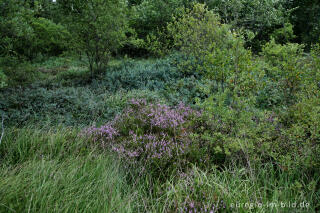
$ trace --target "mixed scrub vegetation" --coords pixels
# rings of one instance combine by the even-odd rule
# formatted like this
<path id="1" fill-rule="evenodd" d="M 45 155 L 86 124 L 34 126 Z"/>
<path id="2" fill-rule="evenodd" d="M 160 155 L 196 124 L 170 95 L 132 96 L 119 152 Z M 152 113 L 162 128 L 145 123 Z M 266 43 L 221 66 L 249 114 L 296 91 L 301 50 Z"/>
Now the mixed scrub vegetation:
<path id="1" fill-rule="evenodd" d="M 311 0 L 77 0 L 0 0 L 0 204 L 0 212 L 320 212 L 320 4 Z"/>

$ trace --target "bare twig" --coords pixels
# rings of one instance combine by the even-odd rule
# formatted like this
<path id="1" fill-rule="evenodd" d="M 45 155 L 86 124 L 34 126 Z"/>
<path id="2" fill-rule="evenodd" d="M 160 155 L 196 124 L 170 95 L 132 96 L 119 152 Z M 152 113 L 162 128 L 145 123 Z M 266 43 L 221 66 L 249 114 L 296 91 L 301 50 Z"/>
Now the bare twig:
<path id="1" fill-rule="evenodd" d="M 0 139 L 0 144 L 1 144 L 4 134 L 4 114 L 2 114 L 2 116 L 1 127 L 2 131 Z"/>

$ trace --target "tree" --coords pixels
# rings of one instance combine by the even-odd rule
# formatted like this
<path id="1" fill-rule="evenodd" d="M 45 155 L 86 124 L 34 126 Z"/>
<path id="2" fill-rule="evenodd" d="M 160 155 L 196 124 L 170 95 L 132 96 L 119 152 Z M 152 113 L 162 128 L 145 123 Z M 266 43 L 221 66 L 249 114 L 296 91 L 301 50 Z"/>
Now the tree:
<path id="1" fill-rule="evenodd" d="M 72 32 L 74 33 L 76 49 L 85 52 L 88 58 L 90 71 L 93 78 L 94 71 L 103 69 L 108 63 L 113 53 L 115 52 L 126 42 L 127 38 L 126 34 L 129 30 L 126 14 L 127 14 L 127 6 L 125 0 L 87 0 L 85 1 L 70 1 L 65 4 L 65 8 L 69 6 L 68 11 L 71 18 L 69 25 Z"/>
<path id="2" fill-rule="evenodd" d="M 58 55 L 67 49 L 69 37 L 70 39 L 69 33 L 64 26 L 54 23 L 51 19 L 42 17 L 39 11 L 44 6 L 39 6 L 39 1 L 31 1 L 33 2 L 14 0 L 0 0 L 0 56 L 5 57 L 18 57 L 20 62 L 24 59 L 32 60 L 39 55 Z"/>
<path id="3" fill-rule="evenodd" d="M 209 9 L 216 11 L 220 15 L 223 22 L 226 23 L 231 24 L 233 28 L 243 28 L 254 33 L 255 37 L 251 42 L 247 44 L 256 50 L 260 49 L 261 45 L 265 44 L 270 38 L 270 34 L 275 30 L 284 27 L 288 21 L 291 10 L 285 7 L 287 0 L 202 0 L 207 4 Z"/>
<path id="4" fill-rule="evenodd" d="M 320 33 L 320 5 L 318 1 L 310 0 L 292 0 L 290 5 L 289 3 L 289 7 L 294 8 L 295 8 L 292 14 L 291 19 L 291 20 L 294 25 L 294 31 L 297 36 L 297 42 L 302 42 L 306 44 L 309 49 L 314 43 L 318 42 L 319 37 Z"/>
<path id="5" fill-rule="evenodd" d="M 242 93 L 250 90 L 256 85 L 253 77 L 256 73 L 256 66 L 253 64 L 251 51 L 244 48 L 244 40 L 241 35 L 231 30 L 229 25 L 220 23 L 220 17 L 212 12 L 203 4 L 196 3 L 192 9 L 183 9 L 178 17 L 174 18 L 173 22 L 168 24 L 168 31 L 174 41 L 174 46 L 179 49 L 181 53 L 185 55 L 188 59 L 180 64 L 181 70 L 184 72 L 194 73 L 196 71 L 203 74 L 207 78 L 215 81 L 221 85 L 222 91 L 227 86 L 232 89 L 236 88 L 240 88 Z"/>

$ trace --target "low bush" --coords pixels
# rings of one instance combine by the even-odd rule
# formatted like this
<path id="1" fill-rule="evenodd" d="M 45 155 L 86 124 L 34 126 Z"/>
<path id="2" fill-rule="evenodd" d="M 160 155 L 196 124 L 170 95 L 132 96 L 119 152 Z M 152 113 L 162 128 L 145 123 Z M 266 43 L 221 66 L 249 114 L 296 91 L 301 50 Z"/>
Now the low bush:
<path id="1" fill-rule="evenodd" d="M 282 155 L 278 156 L 280 162 L 289 170 L 296 169 L 311 174 L 318 173 L 320 168 L 320 143 L 319 145 L 320 137 L 320 101 L 319 96 L 310 97 L 310 98 L 303 97 L 295 104 L 289 107 L 287 111 L 281 113 L 281 122 L 284 126 L 281 133 L 281 137 L 279 137 L 275 146 L 282 150 Z"/>
<path id="2" fill-rule="evenodd" d="M 271 79 L 267 77 L 266 77 L 262 80 L 264 81 L 264 85 L 262 89 L 257 91 L 256 104 L 257 107 L 261 109 L 271 109 L 277 107 L 278 107 L 282 104 L 284 104 L 284 94 L 282 90 L 280 88 L 279 82 L 274 81 Z"/>
<path id="3" fill-rule="evenodd" d="M 3 72 L 6 76 L 6 81 L 8 86 L 11 87 L 16 87 L 28 85 L 34 82 L 39 79 L 41 74 L 37 71 L 33 65 L 27 62 L 23 62 L 23 63 L 20 62 L 19 64 L 15 64 L 11 66 L 0 65 Z M 13 61 L 8 64 L 14 63 L 15 59 L 13 59 Z M 6 61 L 6 58 L 1 59 Z"/>
<path id="4" fill-rule="evenodd" d="M 136 61 L 132 60 L 124 61 L 120 66 L 112 67 L 106 73 L 102 83 L 109 91 L 116 91 L 120 89 L 128 90 L 137 89 L 162 90 L 161 89 L 165 88 L 165 85 L 183 77 L 180 73 L 176 71 L 176 67 L 172 65 L 172 64 L 169 58 L 164 59 L 160 59 L 155 61 Z"/>
<path id="5" fill-rule="evenodd" d="M 190 141 L 187 136 L 189 131 L 188 127 L 188 123 L 192 117 L 201 115 L 195 111 L 181 103 L 175 109 L 163 104 L 149 104 L 144 100 L 138 100 L 132 99 L 128 108 L 120 115 L 110 122 L 100 127 L 91 127 L 83 131 L 82 135 L 89 138 L 93 143 L 97 143 L 107 150 L 113 150 L 126 160 L 127 163 L 142 163 L 145 170 L 157 175 L 167 176 L 170 171 L 184 169 L 186 163 L 184 157 L 186 155 L 190 145 Z"/>

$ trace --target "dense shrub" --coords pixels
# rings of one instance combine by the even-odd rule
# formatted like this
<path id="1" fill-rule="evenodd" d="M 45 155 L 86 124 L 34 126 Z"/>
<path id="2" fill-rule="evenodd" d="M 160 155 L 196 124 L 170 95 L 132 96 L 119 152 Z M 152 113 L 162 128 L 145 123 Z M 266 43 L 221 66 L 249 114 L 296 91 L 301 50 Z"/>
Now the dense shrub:
<path id="1" fill-rule="evenodd" d="M 174 40 L 174 46 L 180 50 L 185 56 L 185 60 L 180 60 L 178 66 L 179 70 L 185 73 L 192 74 L 197 72 L 202 74 L 205 78 L 216 81 L 221 87 L 221 91 L 227 87 L 231 88 L 240 95 L 248 95 L 251 91 L 255 90 L 257 85 L 256 78 L 260 78 L 264 75 L 253 61 L 251 51 L 244 48 L 244 40 L 242 36 L 235 32 L 231 31 L 230 26 L 220 23 L 219 17 L 211 11 L 208 10 L 204 4 L 194 4 L 193 9 L 186 9 L 182 10 L 180 16 L 177 16 L 168 26 L 168 30 Z"/>
<path id="2" fill-rule="evenodd" d="M 303 45 L 295 44 L 285 44 L 287 45 L 276 44 L 273 39 L 263 47 L 262 55 L 270 67 L 267 71 L 267 75 L 275 82 L 280 82 L 280 88 L 286 96 L 287 102 L 289 97 L 290 98 L 299 90 L 304 78 L 307 76 L 307 70 L 304 62 L 302 57 L 303 51 Z"/>
<path id="3" fill-rule="evenodd" d="M 320 158 L 319 160 L 320 146 L 319 142 L 320 140 L 320 104 L 319 93 L 312 97 L 301 97 L 297 103 L 293 105 L 285 112 L 281 113 L 281 121 L 286 128 L 282 128 L 281 137 L 278 138 L 276 146 L 279 146 L 284 152 L 278 157 L 282 164 L 286 166 L 287 169 L 298 169 L 313 173 L 314 172 L 318 172 L 320 167 Z"/>
<path id="4" fill-rule="evenodd" d="M 177 14 L 177 9 L 183 6 L 188 3 L 188 1 L 176 0 L 167 1 L 159 0 L 142 0 L 141 3 L 137 4 L 132 7 L 133 13 L 131 21 L 131 24 L 138 33 L 139 37 L 144 38 L 149 34 L 155 31 L 160 28 L 164 28 L 169 21 L 171 21 L 172 15 Z"/>
<path id="5" fill-rule="evenodd" d="M 311 62 L 309 65 L 310 65 L 310 71 L 306 77 L 306 83 L 309 84 L 313 84 L 314 90 L 320 89 L 320 71 L 319 73 L 320 67 L 320 43 L 318 42 L 317 44 L 313 45 L 311 52 L 312 61 Z"/>
<path id="6" fill-rule="evenodd" d="M 10 66 L 5 66 L 2 68 L 3 72 L 7 77 L 7 82 L 8 86 L 12 87 L 29 85 L 39 79 L 40 75 L 40 74 L 35 68 L 33 65 L 27 62 L 22 62 L 24 63 L 20 63 Z"/>
<path id="7" fill-rule="evenodd" d="M 178 79 L 183 77 L 183 75 L 176 71 L 176 67 L 172 64 L 169 58 L 152 61 L 127 61 L 119 66 L 110 68 L 103 79 L 103 85 L 105 85 L 108 90 L 112 91 L 116 91 L 120 89 L 130 90 L 133 89 L 139 89 L 160 90 L 164 88 L 168 84 Z"/>
<path id="8" fill-rule="evenodd" d="M 69 48 L 70 34 L 64 26 L 55 23 L 49 19 L 37 16 L 36 12 L 36 8 L 25 2 L 14 0 L 13 1 L 3 0 L 1 4 L 0 39 L 1 37 L 0 46 L 0 55 L 3 56 L 19 57 L 20 60 L 24 59 L 33 60 L 40 55 L 50 56 L 54 55 L 58 55 Z"/>
<path id="9" fill-rule="evenodd" d="M 31 25 L 33 29 L 36 36 L 36 40 L 33 41 L 33 51 L 36 52 L 46 55 L 52 56 L 59 55 L 64 51 L 68 49 L 70 44 L 71 36 L 67 29 L 63 25 L 57 24 L 47 19 L 43 18 L 37 18 L 32 21 Z"/>
<path id="10" fill-rule="evenodd" d="M 264 81 L 264 87 L 260 90 L 257 93 L 256 103 L 257 107 L 264 109 L 268 109 L 279 106 L 284 103 L 284 101 L 285 97 L 283 92 L 280 88 L 279 82 L 274 81 L 271 79 L 267 77 L 261 80 Z"/>
<path id="11" fill-rule="evenodd" d="M 147 90 L 132 90 L 128 92 L 121 90 L 116 93 L 111 93 L 102 88 L 94 90 L 87 87 L 66 87 L 58 88 L 54 87 L 49 89 L 36 87 L 35 88 L 15 89 L 7 89 L 0 93 L 0 109 L 4 111 L 7 116 L 6 123 L 9 125 L 25 125 L 29 122 L 37 122 L 46 123 L 46 122 L 54 124 L 61 123 L 65 125 L 77 125 L 75 126 L 87 125 L 93 122 L 104 122 L 111 119 L 117 114 L 121 112 L 127 105 L 127 101 L 132 98 L 145 98 L 150 101 L 161 101 L 162 97 L 159 93 Z"/>
<path id="12" fill-rule="evenodd" d="M 100 127 L 91 127 L 83 131 L 83 135 L 90 138 L 93 142 L 108 150 L 113 150 L 126 160 L 127 163 L 142 163 L 145 167 L 140 171 L 146 170 L 157 175 L 168 176 L 168 171 L 184 169 L 186 163 L 184 157 L 187 153 L 191 144 L 187 136 L 189 131 L 188 127 L 188 123 L 192 117 L 201 115 L 195 111 L 181 103 L 177 107 L 173 108 L 163 104 L 151 104 L 146 102 L 146 100 L 140 100 L 132 99 L 128 108 L 119 116 L 110 122 Z"/>
<path id="13" fill-rule="evenodd" d="M 3 72 L 1 68 L 0 70 L 0 89 L 5 87 L 6 85 L 7 87 L 7 77 Z"/>
<path id="14" fill-rule="evenodd" d="M 317 5 L 317 2 L 310 0 L 301 0 L 299 1 L 289 1 L 290 8 L 295 8 L 292 13 L 290 18 L 292 23 L 293 23 L 294 27 L 295 34 L 297 35 L 297 41 L 300 42 L 304 43 L 309 49 L 314 43 L 318 42 L 320 30 L 320 7 L 318 3 Z"/>
<path id="15" fill-rule="evenodd" d="M 248 45 L 253 47 L 254 50 L 259 50 L 263 44 L 269 40 L 271 34 L 276 30 L 280 28 L 285 25 L 288 20 L 290 13 L 290 9 L 285 7 L 287 2 L 286 0 L 273 1 L 259 0 L 244 0 L 240 1 L 236 0 L 204 0 L 208 7 L 218 13 L 221 17 L 224 22 L 232 25 L 233 28 L 243 28 L 247 31 L 251 31 L 254 35 L 254 39 L 248 40 Z"/>

